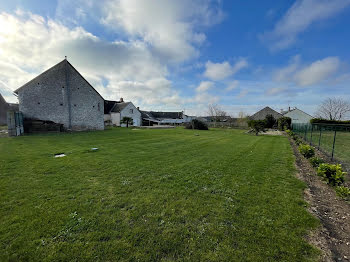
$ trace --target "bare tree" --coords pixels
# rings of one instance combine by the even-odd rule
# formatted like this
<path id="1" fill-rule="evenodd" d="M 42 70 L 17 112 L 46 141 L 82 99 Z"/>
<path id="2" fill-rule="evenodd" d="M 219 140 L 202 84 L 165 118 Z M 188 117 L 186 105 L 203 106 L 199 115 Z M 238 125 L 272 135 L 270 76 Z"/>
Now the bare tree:
<path id="1" fill-rule="evenodd" d="M 217 122 L 218 122 L 223 118 L 227 116 L 227 113 L 223 110 L 221 109 L 219 105 L 215 104 L 209 104 L 208 107 L 208 113 L 211 118 L 211 121 L 214 122 L 214 127 L 216 123 Z"/>
<path id="2" fill-rule="evenodd" d="M 332 120 L 342 120 L 346 115 L 346 114 L 350 112 L 350 103 L 347 101 L 341 98 L 327 98 L 327 99 L 323 101 L 321 105 L 318 108 L 316 115 L 321 118 Z"/>

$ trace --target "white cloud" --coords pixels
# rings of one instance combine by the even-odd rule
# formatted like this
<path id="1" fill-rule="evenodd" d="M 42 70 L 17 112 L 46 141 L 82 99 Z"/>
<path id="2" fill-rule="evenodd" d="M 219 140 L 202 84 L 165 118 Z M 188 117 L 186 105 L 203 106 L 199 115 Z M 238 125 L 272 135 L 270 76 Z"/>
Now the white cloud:
<path id="1" fill-rule="evenodd" d="M 288 89 L 284 87 L 273 87 L 275 88 L 271 88 L 267 90 L 266 90 L 265 94 L 271 96 L 273 96 L 281 94 L 287 91 L 288 91 Z"/>
<path id="2" fill-rule="evenodd" d="M 281 82 L 290 81 L 293 76 L 293 75 L 299 67 L 300 65 L 301 59 L 300 55 L 296 55 L 291 59 L 288 66 L 278 69 L 274 74 L 273 79 L 276 81 Z"/>
<path id="3" fill-rule="evenodd" d="M 238 93 L 237 98 L 243 98 L 248 95 L 249 91 L 246 89 L 242 89 L 244 90 L 241 90 L 239 94 Z"/>
<path id="4" fill-rule="evenodd" d="M 128 42 L 110 42 L 104 41 L 79 27 L 69 28 L 57 22 L 30 13 L 20 12 L 20 16 L 0 12 L 0 40 L 0 84 L 1 93 L 5 93 L 7 101 L 15 101 L 9 90 L 13 91 L 45 70 L 62 60 L 66 54 L 69 60 L 106 99 L 117 99 L 121 95 L 128 100 L 133 100 L 137 104 L 144 106 L 154 103 L 173 104 L 180 101 L 179 95 L 172 87 L 171 82 L 167 79 L 168 71 L 166 66 L 153 56 L 145 43 L 136 41 Z"/>
<path id="5" fill-rule="evenodd" d="M 202 81 L 198 87 L 196 89 L 197 92 L 201 92 L 206 91 L 211 88 L 213 87 L 214 83 L 210 81 Z"/>
<path id="6" fill-rule="evenodd" d="M 232 67 L 229 62 L 225 61 L 221 63 L 214 63 L 210 61 L 208 61 L 205 65 L 206 69 L 204 73 L 204 76 L 212 80 L 222 80 L 226 78 L 235 74 L 242 69 L 248 66 L 248 63 L 246 59 L 242 58 L 241 57 Z"/>
<path id="7" fill-rule="evenodd" d="M 327 57 L 327 58 L 320 60 L 319 60 L 304 68 L 300 71 L 295 74 L 295 79 L 297 84 L 301 86 L 308 86 L 316 84 L 321 82 L 329 77 L 335 73 L 338 69 L 340 65 L 340 60 L 336 57 Z"/>
<path id="8" fill-rule="evenodd" d="M 278 50 L 287 48 L 295 43 L 299 34 L 303 32 L 313 24 L 331 17 L 344 10 L 348 6 L 350 5 L 350 0 L 297 0 L 282 18 L 274 27 L 273 31 L 264 34 L 260 37 L 269 44 L 272 50 Z"/>
<path id="9" fill-rule="evenodd" d="M 225 90 L 227 91 L 231 91 L 237 88 L 239 84 L 239 81 L 237 80 L 233 80 L 235 81 L 230 82 Z"/>
<path id="10" fill-rule="evenodd" d="M 301 87 L 310 86 L 321 83 L 326 80 L 333 80 L 333 76 L 337 74 L 340 69 L 341 60 L 337 57 L 328 57 L 315 61 L 310 64 L 302 64 L 300 55 L 297 55 L 292 58 L 287 66 L 278 69 L 273 72 L 273 80 L 280 83 L 291 83 Z M 335 76 L 334 83 L 339 77 Z"/>
<path id="11" fill-rule="evenodd" d="M 206 38 L 205 34 L 196 28 L 201 28 L 215 24 L 219 22 L 223 19 L 223 15 L 219 1 L 206 0 L 202 1 L 198 0 L 191 1 L 181 0 L 163 0 L 156 3 L 152 0 L 107 0 L 102 2 L 102 12 L 104 16 L 102 22 L 114 30 L 118 30 L 122 29 L 129 37 L 136 39 L 142 39 L 142 41 L 152 46 L 154 52 L 168 61 L 179 62 L 198 56 L 199 52 L 196 47 L 204 42 Z"/>

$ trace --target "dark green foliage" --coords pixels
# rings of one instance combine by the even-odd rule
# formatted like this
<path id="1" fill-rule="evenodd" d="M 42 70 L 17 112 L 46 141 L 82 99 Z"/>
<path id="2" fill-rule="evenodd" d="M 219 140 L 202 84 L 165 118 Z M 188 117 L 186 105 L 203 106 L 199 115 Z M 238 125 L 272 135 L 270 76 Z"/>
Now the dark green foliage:
<path id="1" fill-rule="evenodd" d="M 336 190 L 337 195 L 346 200 L 350 200 L 350 188 L 343 186 L 337 186 L 335 190 Z"/>
<path id="2" fill-rule="evenodd" d="M 317 167 L 321 164 L 324 163 L 324 160 L 320 158 L 315 156 L 316 157 L 311 157 L 309 160 L 311 164 L 313 167 Z"/>
<path id="3" fill-rule="evenodd" d="M 185 124 L 185 128 L 188 129 L 207 130 L 208 130 L 208 128 L 207 124 L 197 119 L 195 119 L 190 122 Z"/>
<path id="4" fill-rule="evenodd" d="M 273 115 L 270 114 L 266 116 L 265 121 L 265 127 L 268 128 L 273 128 L 276 124 L 276 120 Z"/>
<path id="5" fill-rule="evenodd" d="M 302 155 L 306 158 L 310 158 L 314 156 L 315 155 L 315 151 L 313 147 L 309 145 L 305 144 L 300 144 L 299 146 L 299 150 Z"/>
<path id="6" fill-rule="evenodd" d="M 259 132 L 264 132 L 265 130 L 266 124 L 266 120 L 251 120 L 249 121 L 248 122 L 248 126 L 253 129 L 256 135 L 258 135 Z"/>
<path id="7" fill-rule="evenodd" d="M 335 120 L 330 120 L 319 118 L 314 118 L 310 120 L 311 125 L 312 124 L 314 123 L 331 124 L 350 124 L 350 121 L 349 120 L 345 121 Z"/>
<path id="8" fill-rule="evenodd" d="M 332 164 L 322 163 L 324 164 L 320 164 L 317 170 L 317 174 L 327 181 L 327 183 L 333 186 L 337 186 L 341 185 L 344 181 L 344 178 L 346 173 L 342 171 L 342 168 L 340 164 L 334 165 L 336 164 Z"/>
<path id="9" fill-rule="evenodd" d="M 291 118 L 287 117 L 283 117 L 279 119 L 278 120 L 278 129 L 282 131 L 287 130 L 291 128 Z"/>
<path id="10" fill-rule="evenodd" d="M 130 117 L 123 117 L 123 120 L 122 118 L 121 123 L 125 123 L 127 128 L 128 128 L 129 124 L 132 125 L 133 123 L 133 119 Z"/>

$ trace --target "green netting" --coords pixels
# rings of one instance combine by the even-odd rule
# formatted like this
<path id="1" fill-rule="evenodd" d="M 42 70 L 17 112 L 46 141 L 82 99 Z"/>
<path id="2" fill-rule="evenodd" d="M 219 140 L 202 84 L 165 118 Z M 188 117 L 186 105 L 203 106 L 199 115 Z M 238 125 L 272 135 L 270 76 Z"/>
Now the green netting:
<path id="1" fill-rule="evenodd" d="M 311 124 L 293 124 L 292 126 L 293 132 L 300 136 L 306 142 L 310 144 L 319 149 L 328 155 L 340 161 L 345 163 L 350 164 L 350 125 Z"/>

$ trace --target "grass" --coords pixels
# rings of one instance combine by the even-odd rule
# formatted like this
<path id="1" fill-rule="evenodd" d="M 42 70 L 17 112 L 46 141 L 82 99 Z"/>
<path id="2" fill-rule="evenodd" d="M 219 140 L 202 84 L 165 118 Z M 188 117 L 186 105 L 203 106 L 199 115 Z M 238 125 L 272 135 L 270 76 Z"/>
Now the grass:
<path id="1" fill-rule="evenodd" d="M 52 134 L 0 139 L 0 261 L 211 261 L 307 261 L 316 259 L 318 252 L 303 239 L 307 233 L 318 225 L 318 221 L 307 212 L 302 195 L 305 185 L 295 177 L 294 157 L 286 137 L 248 135 L 239 130 L 221 130 L 197 131 L 180 129 L 166 130 L 134 130 L 122 128 L 114 128 L 105 131 L 64 134 Z M 67 153 L 65 158 L 53 158 L 54 153 Z M 93 147 L 98 147 L 99 151 L 89 151 Z"/>

